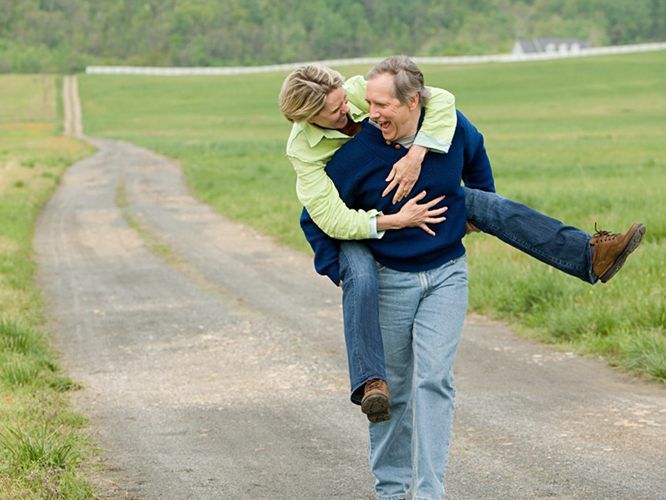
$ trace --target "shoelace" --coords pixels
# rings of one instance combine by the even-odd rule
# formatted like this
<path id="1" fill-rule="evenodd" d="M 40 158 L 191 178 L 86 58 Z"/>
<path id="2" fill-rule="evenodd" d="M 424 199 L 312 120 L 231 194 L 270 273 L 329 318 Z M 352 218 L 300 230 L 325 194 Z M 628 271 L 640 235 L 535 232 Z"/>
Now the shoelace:
<path id="1" fill-rule="evenodd" d="M 611 240 L 616 238 L 620 235 L 616 233 L 610 233 L 609 231 L 601 230 L 597 229 L 597 223 L 595 222 L 594 228 L 596 233 L 592 236 L 596 243 L 598 241 L 606 241 Z"/>
<path id="2" fill-rule="evenodd" d="M 382 380 L 373 380 L 365 384 L 366 385 L 365 390 L 367 391 L 379 388 L 381 388 L 382 384 Z"/>

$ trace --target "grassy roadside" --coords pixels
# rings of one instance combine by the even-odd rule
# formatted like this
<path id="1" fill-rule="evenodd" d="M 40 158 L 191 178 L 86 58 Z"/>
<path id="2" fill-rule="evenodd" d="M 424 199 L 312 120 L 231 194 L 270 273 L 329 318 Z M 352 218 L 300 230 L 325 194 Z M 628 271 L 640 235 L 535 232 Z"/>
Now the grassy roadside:
<path id="1" fill-rule="evenodd" d="M 67 392 L 76 388 L 76 384 L 62 373 L 55 355 L 44 332 L 45 319 L 39 290 L 35 284 L 35 265 L 32 253 L 32 239 L 35 222 L 41 208 L 57 185 L 66 166 L 91 153 L 91 148 L 73 140 L 58 136 L 57 84 L 54 76 L 11 76 L 0 76 L 0 158 L 0 300 L 0 498 L 89 498 L 93 494 L 79 471 L 79 465 L 89 452 L 89 446 L 82 432 L 86 421 L 70 409 Z"/>
<path id="2" fill-rule="evenodd" d="M 485 235 L 474 235 L 466 242 L 470 256 L 472 309 L 509 320 L 525 334 L 581 352 L 604 356 L 612 364 L 656 380 L 666 381 L 666 305 L 665 301 L 666 207 L 661 200 L 666 181 L 666 98 L 661 85 L 666 79 L 666 52 L 517 64 L 423 67 L 429 84 L 445 87 L 456 93 L 458 106 L 485 135 L 499 192 L 592 233 L 595 225 L 615 231 L 625 230 L 634 220 L 646 223 L 648 230 L 645 242 L 610 283 L 592 287 L 553 270 Z M 222 212 L 259 229 L 296 248 L 307 249 L 297 223 L 300 208 L 294 194 L 294 175 L 283 153 L 289 126 L 277 110 L 277 96 L 284 73 L 246 76 L 173 78 L 84 76 L 80 80 L 87 134 L 128 139 L 180 160 L 193 192 Z M 366 72 L 368 67 L 342 69 L 345 75 Z"/>

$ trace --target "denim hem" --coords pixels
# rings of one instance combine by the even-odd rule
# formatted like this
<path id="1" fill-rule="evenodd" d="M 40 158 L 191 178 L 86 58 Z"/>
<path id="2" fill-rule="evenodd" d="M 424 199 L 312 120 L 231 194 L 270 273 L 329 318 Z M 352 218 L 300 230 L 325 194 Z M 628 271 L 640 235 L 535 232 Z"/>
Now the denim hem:
<path id="1" fill-rule="evenodd" d="M 358 405 L 360 405 L 362 401 L 363 394 L 363 390 L 365 385 L 365 383 L 363 383 L 358 386 L 354 388 L 353 386 L 350 396 L 350 400 L 353 404 Z"/>
<path id="2" fill-rule="evenodd" d="M 378 495 L 378 500 L 405 500 L 407 496 L 406 492 L 405 494 L 398 495 L 394 495 L 386 496 Z"/>

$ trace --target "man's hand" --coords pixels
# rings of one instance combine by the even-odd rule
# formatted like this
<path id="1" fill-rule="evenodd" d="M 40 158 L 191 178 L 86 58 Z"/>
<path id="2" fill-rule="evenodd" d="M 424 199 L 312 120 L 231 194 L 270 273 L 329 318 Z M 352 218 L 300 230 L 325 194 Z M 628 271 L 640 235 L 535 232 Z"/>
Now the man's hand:
<path id="1" fill-rule="evenodd" d="M 414 144 L 406 155 L 394 164 L 386 180 L 389 184 L 383 192 L 381 196 L 386 196 L 394 189 L 396 189 L 392 201 L 394 204 L 400 201 L 410 193 L 420 174 L 422 162 L 428 150 L 425 147 Z"/>
<path id="2" fill-rule="evenodd" d="M 481 232 L 474 224 L 469 221 L 466 221 L 466 235 L 467 235 L 473 232 Z"/>

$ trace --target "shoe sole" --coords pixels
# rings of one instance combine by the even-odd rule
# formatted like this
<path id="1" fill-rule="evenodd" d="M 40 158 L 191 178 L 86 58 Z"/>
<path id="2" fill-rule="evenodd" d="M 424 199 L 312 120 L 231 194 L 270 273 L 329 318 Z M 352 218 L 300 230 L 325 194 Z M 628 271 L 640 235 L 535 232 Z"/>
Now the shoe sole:
<path id="1" fill-rule="evenodd" d="M 362 402 L 361 407 L 362 412 L 366 415 L 369 421 L 373 423 L 377 423 L 389 420 L 391 418 L 390 413 L 390 403 L 388 398 L 383 395 L 374 395 L 366 397 Z"/>
<path id="2" fill-rule="evenodd" d="M 646 230 L 645 226 L 641 224 L 638 224 L 630 238 L 628 243 L 615 261 L 606 272 L 601 275 L 599 279 L 603 283 L 607 282 L 618 272 L 625 262 L 628 256 L 640 245 Z"/>

